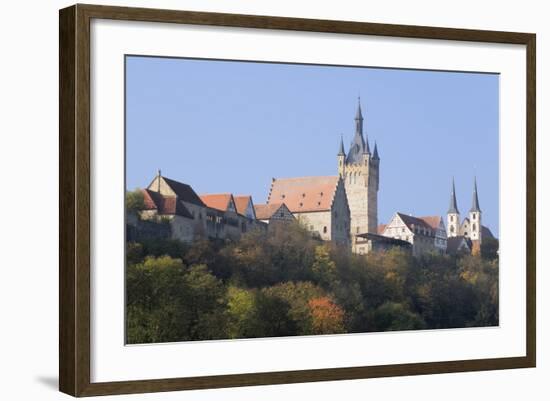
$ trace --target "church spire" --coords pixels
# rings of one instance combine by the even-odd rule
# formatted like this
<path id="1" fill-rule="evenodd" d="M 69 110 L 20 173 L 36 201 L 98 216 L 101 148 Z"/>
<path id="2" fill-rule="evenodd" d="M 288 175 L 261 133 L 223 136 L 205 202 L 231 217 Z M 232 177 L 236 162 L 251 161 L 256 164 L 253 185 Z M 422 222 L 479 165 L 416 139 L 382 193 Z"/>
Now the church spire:
<path id="1" fill-rule="evenodd" d="M 452 189 L 451 193 L 450 204 L 449 209 L 447 213 L 449 214 L 454 213 L 459 214 L 456 197 L 455 190 L 455 185 L 454 178 L 453 176 L 452 185 Z"/>
<path id="2" fill-rule="evenodd" d="M 470 212 L 481 212 L 479 205 L 478 195 L 477 190 L 477 180 L 475 176 L 474 178 L 474 187 L 472 203 L 472 207 L 470 210 Z"/>
<path id="3" fill-rule="evenodd" d="M 355 119 L 356 128 L 355 131 L 355 143 L 360 143 L 361 145 L 361 150 L 362 152 L 365 147 L 365 142 L 363 138 L 363 118 L 362 114 L 360 97 L 358 97 L 358 102 L 356 114 Z"/>
<path id="4" fill-rule="evenodd" d="M 343 135 L 341 135 L 341 139 L 339 149 L 338 156 L 345 156 L 344 146 L 343 141 Z"/>

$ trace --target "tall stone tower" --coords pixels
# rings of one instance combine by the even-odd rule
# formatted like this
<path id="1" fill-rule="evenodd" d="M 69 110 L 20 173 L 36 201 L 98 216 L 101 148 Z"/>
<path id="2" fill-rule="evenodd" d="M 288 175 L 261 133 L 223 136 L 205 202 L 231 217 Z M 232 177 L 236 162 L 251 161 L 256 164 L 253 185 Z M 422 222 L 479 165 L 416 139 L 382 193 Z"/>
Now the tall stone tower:
<path id="1" fill-rule="evenodd" d="M 377 197 L 379 186 L 379 168 L 380 160 L 376 143 L 372 154 L 371 154 L 367 136 L 363 134 L 363 119 L 360 101 L 359 98 L 355 119 L 355 134 L 346 156 L 342 137 L 337 157 L 338 171 L 344 182 L 351 214 L 351 222 L 350 229 L 352 236 L 361 233 L 376 233 L 378 224 L 377 207 Z"/>
<path id="2" fill-rule="evenodd" d="M 470 236 L 469 236 L 472 241 L 477 241 L 481 244 L 482 238 L 482 213 L 480 209 L 479 204 L 477 189 L 477 181 L 474 176 L 474 186 L 473 193 L 472 206 L 469 212 L 470 228 Z"/>
<path id="3" fill-rule="evenodd" d="M 460 214 L 458 209 L 455 191 L 455 186 L 454 179 L 453 177 L 452 184 L 452 188 L 449 209 L 447 213 L 447 237 L 454 237 L 460 235 Z"/>

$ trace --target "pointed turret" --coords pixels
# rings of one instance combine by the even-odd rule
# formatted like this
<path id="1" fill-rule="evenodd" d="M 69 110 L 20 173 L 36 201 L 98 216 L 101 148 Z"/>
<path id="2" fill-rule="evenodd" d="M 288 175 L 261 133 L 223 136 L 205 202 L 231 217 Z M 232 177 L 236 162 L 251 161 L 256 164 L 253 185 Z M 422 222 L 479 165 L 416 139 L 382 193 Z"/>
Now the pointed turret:
<path id="1" fill-rule="evenodd" d="M 343 141 L 343 136 L 342 134 L 339 148 L 338 156 L 345 156 L 344 146 Z"/>
<path id="2" fill-rule="evenodd" d="M 455 190 L 455 184 L 454 179 L 453 177 L 452 184 L 452 189 L 451 193 L 450 204 L 449 209 L 447 213 L 449 214 L 453 213 L 454 214 L 458 214 L 459 212 L 458 210 L 456 197 Z"/>
<path id="3" fill-rule="evenodd" d="M 376 140 L 375 142 L 373 156 L 373 160 L 379 160 L 379 156 L 377 146 Z"/>
<path id="4" fill-rule="evenodd" d="M 472 206 L 470 210 L 470 212 L 481 212 L 479 205 L 478 195 L 477 190 L 477 181 L 475 176 L 474 178 L 474 188 L 473 193 Z"/>

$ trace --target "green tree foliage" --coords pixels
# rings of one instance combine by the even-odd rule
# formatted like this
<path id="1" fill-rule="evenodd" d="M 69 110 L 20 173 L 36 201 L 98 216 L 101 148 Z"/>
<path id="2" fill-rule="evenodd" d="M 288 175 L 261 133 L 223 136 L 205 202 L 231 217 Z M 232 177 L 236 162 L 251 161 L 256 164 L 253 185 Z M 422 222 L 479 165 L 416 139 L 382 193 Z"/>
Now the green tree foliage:
<path id="1" fill-rule="evenodd" d="M 263 291 L 266 295 L 279 298 L 285 302 L 290 306 L 288 313 L 289 317 L 294 321 L 297 327 L 297 334 L 302 335 L 312 334 L 313 330 L 313 326 L 311 310 L 309 304 L 310 300 L 322 297 L 326 294 L 324 290 L 310 282 L 285 282 L 274 286 L 265 288 Z"/>
<path id="2" fill-rule="evenodd" d="M 132 212 L 136 212 L 144 209 L 144 199 L 143 194 L 139 188 L 135 190 L 126 192 L 125 203 L 127 211 Z"/>
<path id="3" fill-rule="evenodd" d="M 315 247 L 315 255 L 312 266 L 312 272 L 315 280 L 321 285 L 325 288 L 329 288 L 331 284 L 335 281 L 336 277 L 336 266 L 335 262 L 331 258 L 328 246 L 326 245 L 319 245 Z"/>
<path id="4" fill-rule="evenodd" d="M 377 331 L 422 329 L 426 326 L 423 320 L 418 314 L 414 313 L 402 303 L 386 302 L 377 308 L 374 312 L 374 320 L 377 330 Z"/>
<path id="5" fill-rule="evenodd" d="M 334 245 L 312 238 L 306 229 L 298 223 L 278 226 L 272 233 L 248 232 L 235 242 L 201 240 L 189 245 L 170 239 L 145 240 L 127 243 L 127 329 L 129 343 L 281 336 L 397 330 L 407 330 L 491 326 L 498 325 L 498 241 L 481 248 L 480 255 L 449 255 L 429 254 L 414 258 L 409 252 L 397 249 L 366 255 L 354 255 Z"/>
<path id="6" fill-rule="evenodd" d="M 226 306 L 225 289 L 220 280 L 208 272 L 204 265 L 185 267 L 180 259 L 175 259 L 168 256 L 157 257 L 146 257 L 143 263 L 127 266 L 127 339 L 129 343 L 159 342 L 224 338 L 226 329 Z"/>

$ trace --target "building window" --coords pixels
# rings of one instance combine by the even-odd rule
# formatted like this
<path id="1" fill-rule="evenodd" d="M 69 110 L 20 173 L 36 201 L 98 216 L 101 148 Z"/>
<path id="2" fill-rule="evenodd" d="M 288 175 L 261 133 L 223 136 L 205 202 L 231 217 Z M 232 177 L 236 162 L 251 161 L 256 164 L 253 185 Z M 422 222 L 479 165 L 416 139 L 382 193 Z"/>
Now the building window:
<path id="1" fill-rule="evenodd" d="M 314 230 L 314 226 L 312 225 L 310 225 L 310 230 L 313 231 Z"/>
<path id="2" fill-rule="evenodd" d="M 476 226 L 475 222 L 472 226 L 472 230 L 475 231 L 476 230 Z"/>
<path id="3" fill-rule="evenodd" d="M 326 235 L 327 231 L 327 226 L 324 226 L 323 229 L 323 233 L 325 233 Z"/>
<path id="4" fill-rule="evenodd" d="M 359 227 L 356 227 L 356 233 L 359 233 Z"/>

